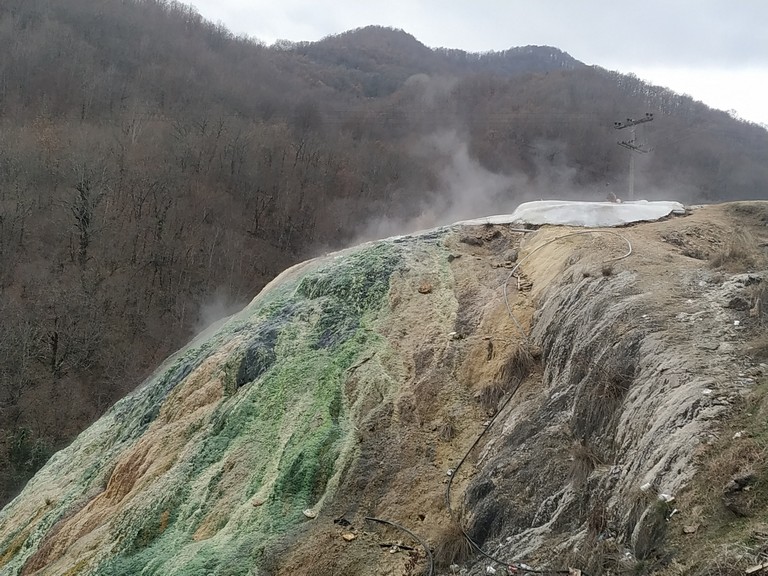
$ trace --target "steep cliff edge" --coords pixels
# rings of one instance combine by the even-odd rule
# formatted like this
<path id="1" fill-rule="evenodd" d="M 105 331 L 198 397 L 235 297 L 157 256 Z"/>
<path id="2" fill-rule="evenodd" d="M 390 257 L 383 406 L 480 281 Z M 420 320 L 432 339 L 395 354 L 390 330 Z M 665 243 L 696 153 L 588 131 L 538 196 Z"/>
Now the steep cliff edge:
<path id="1" fill-rule="evenodd" d="M 39 472 L 22 493 L 0 513 L 0 574 L 96 574 L 231 575 L 264 574 L 365 575 L 426 573 L 431 565 L 420 543 L 399 527 L 365 518 L 386 520 L 415 533 L 433 554 L 436 575 L 461 570 L 474 575 L 515 563 L 517 570 L 579 568 L 589 573 L 669 570 L 673 562 L 687 570 L 697 565 L 692 552 L 711 527 L 725 540 L 747 538 L 749 518 L 764 508 L 761 428 L 735 438 L 722 432 L 764 385 L 762 369 L 748 350 L 759 341 L 764 321 L 768 202 L 699 207 L 686 216 L 603 231 L 551 226 L 525 233 L 503 224 L 462 225 L 364 245 L 293 267 L 271 283 L 247 308 L 170 358 L 140 389 L 119 403 Z M 751 447 L 730 462 L 734 475 L 752 475 L 733 494 L 720 511 L 705 504 L 721 500 L 720 486 L 708 494 L 701 481 L 712 476 L 713 450 L 734 453 L 724 440 Z M 742 516 L 737 533 L 722 529 L 728 522 L 709 518 L 720 513 Z M 472 551 L 451 515 L 484 552 Z M 692 538 L 677 542 L 684 527 Z"/>

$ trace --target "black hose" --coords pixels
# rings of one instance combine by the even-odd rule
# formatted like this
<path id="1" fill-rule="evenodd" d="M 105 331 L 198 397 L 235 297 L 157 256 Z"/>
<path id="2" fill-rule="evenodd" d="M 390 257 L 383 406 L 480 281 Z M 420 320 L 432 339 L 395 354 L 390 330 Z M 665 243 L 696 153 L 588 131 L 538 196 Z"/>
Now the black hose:
<path id="1" fill-rule="evenodd" d="M 491 561 L 506 568 L 512 568 L 517 572 L 522 572 L 544 574 L 570 574 L 570 569 L 539 569 L 528 566 L 521 563 L 507 562 L 500 559 L 483 550 L 481 546 L 470 537 L 455 514 L 452 508 L 450 495 L 453 480 L 473 449 L 478 445 L 481 440 L 492 427 L 496 420 L 506 408 L 523 382 L 519 382 L 515 388 L 481 433 L 465 453 L 448 479 L 446 490 L 446 505 L 451 520 L 454 521 L 461 531 L 464 537 L 476 552 Z M 582 571 L 583 576 L 589 576 L 586 572 Z"/>

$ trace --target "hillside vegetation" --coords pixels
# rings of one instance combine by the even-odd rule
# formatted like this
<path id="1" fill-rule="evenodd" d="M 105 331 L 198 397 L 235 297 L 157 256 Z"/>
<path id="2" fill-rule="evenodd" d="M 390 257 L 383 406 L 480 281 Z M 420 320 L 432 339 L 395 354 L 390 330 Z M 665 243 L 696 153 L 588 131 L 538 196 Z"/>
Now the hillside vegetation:
<path id="1" fill-rule="evenodd" d="M 638 192 L 693 202 L 761 197 L 768 182 L 768 132 L 638 79 L 586 65 L 551 47 L 521 47 L 487 55 L 426 47 L 406 32 L 370 26 L 312 43 L 282 43 L 269 47 L 206 21 L 187 5 L 159 0 L 5 0 L 0 6 L 0 199 L 0 501 L 4 503 L 49 456 L 138 383 L 153 367 L 211 320 L 240 307 L 282 269 L 308 256 L 364 238 L 510 208 L 525 198 L 563 196 L 604 199 L 607 191 L 625 190 L 627 151 L 617 146 L 612 122 L 649 111 L 657 116 L 644 133 L 655 152 L 638 159 Z"/>

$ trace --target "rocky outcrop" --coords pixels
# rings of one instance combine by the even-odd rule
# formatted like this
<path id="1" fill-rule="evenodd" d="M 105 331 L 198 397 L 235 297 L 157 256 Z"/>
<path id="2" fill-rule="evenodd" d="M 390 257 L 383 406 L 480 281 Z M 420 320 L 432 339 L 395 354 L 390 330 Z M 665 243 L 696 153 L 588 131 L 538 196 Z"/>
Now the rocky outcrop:
<path id="1" fill-rule="evenodd" d="M 759 320 L 753 313 L 756 288 L 764 284 L 763 256 L 755 243 L 751 271 L 732 272 L 685 254 L 718 254 L 735 221 L 728 207 L 706 207 L 687 216 L 605 232 L 547 226 L 525 233 L 500 224 L 458 226 L 369 244 L 304 263 L 281 274 L 242 312 L 203 334 L 159 368 L 146 383 L 55 456 L 0 514 L 0 574 L 356 574 L 417 574 L 429 566 L 423 545 L 435 550 L 436 573 L 450 573 L 449 564 L 475 575 L 505 564 L 551 568 L 574 566 L 596 573 L 594 549 L 608 550 L 628 567 L 658 552 L 675 498 L 698 473 L 697 456 L 732 403 L 756 383 L 746 375 L 745 336 Z M 454 521 L 499 565 L 469 549 Z"/>

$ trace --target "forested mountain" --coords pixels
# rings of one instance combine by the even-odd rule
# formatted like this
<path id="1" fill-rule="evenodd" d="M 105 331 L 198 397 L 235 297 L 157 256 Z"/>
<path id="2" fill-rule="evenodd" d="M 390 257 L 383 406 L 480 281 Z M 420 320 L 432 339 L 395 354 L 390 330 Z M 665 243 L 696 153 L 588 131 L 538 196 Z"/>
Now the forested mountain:
<path id="1" fill-rule="evenodd" d="M 4 0 L 0 5 L 0 277 L 0 502 L 4 502 L 52 450 L 69 440 L 208 320 L 248 301 L 276 273 L 297 260 L 362 237 L 505 210 L 526 198 L 560 196 L 603 199 L 608 189 L 619 194 L 626 188 L 627 151 L 615 144 L 628 136 L 613 129 L 613 121 L 648 112 L 656 118 L 642 127 L 653 152 L 638 158 L 638 193 L 696 202 L 763 197 L 768 181 L 768 133 L 761 127 L 740 121 L 686 97 L 628 76 L 585 65 L 552 47 L 524 47 L 487 55 L 428 48 L 403 31 L 370 26 L 312 43 L 282 43 L 269 47 L 204 20 L 192 7 L 163 0 Z"/>

